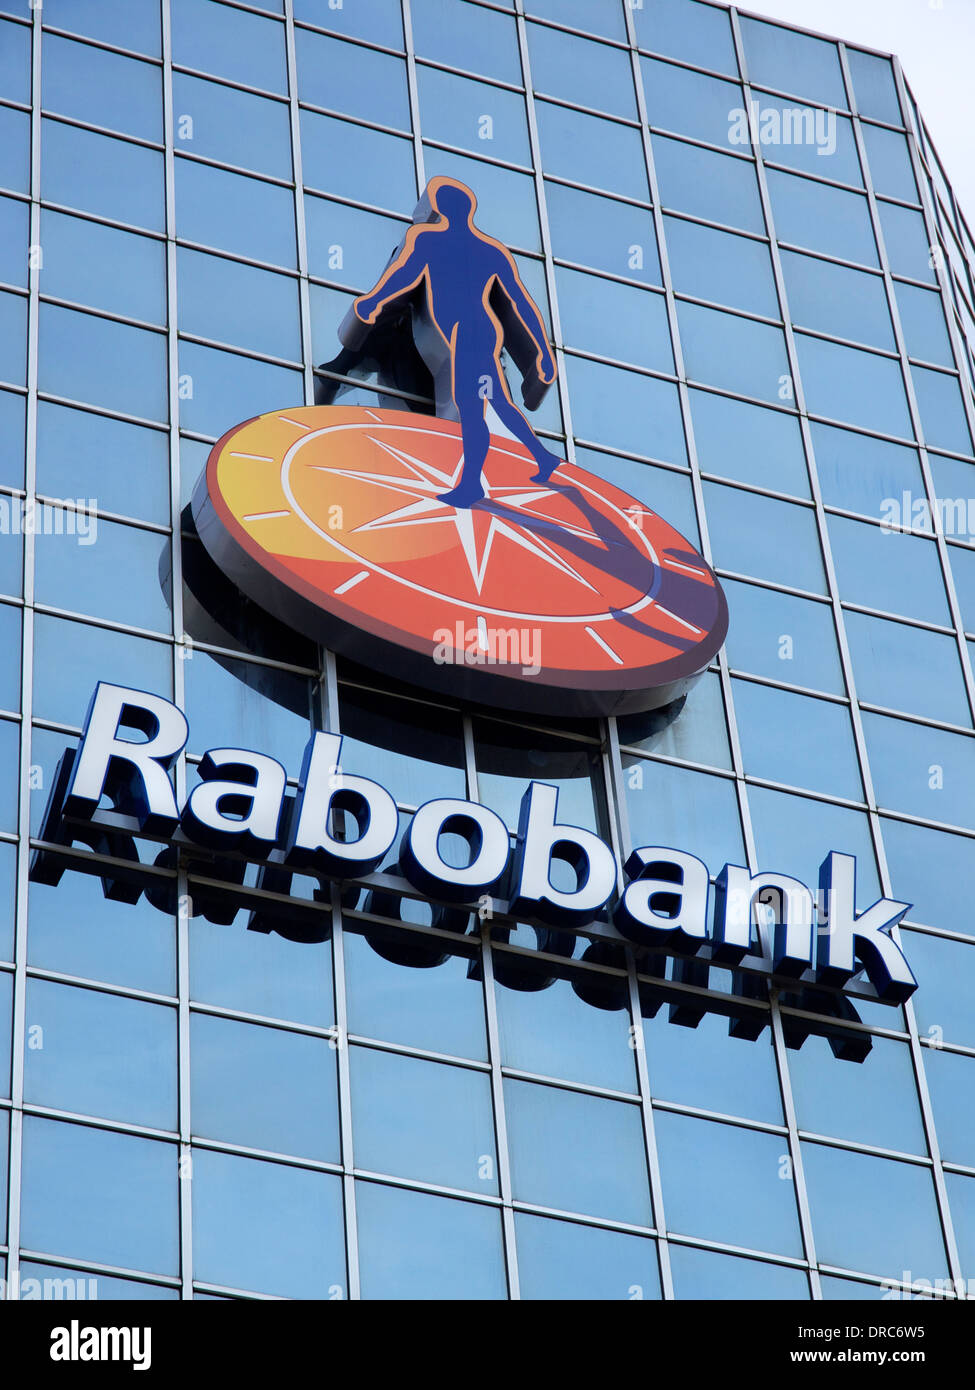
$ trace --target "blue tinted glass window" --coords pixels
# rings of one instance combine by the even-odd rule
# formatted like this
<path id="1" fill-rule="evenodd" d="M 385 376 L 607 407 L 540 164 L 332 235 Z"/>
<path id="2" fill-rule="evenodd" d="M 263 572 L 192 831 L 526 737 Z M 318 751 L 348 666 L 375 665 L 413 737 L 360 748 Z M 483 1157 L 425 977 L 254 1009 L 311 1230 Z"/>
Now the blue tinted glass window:
<path id="1" fill-rule="evenodd" d="M 629 1015 L 625 1007 L 625 986 L 621 986 L 618 1010 L 596 1009 L 579 997 L 569 981 L 559 980 L 545 990 L 528 992 L 505 988 L 496 992 L 503 1062 L 518 1070 L 631 1092 L 637 1089 L 632 1049 L 629 1045 Z"/>
<path id="2" fill-rule="evenodd" d="M 942 1158 L 950 1162 L 962 1163 L 971 1166 L 975 1163 L 975 1113 L 965 1099 L 972 1094 L 972 1058 L 935 1048 L 925 1048 L 923 1052 L 925 1072 L 932 1103 Z"/>
<path id="3" fill-rule="evenodd" d="M 4 830 L 12 830 L 16 828 L 17 816 L 17 781 L 19 762 L 19 741 L 17 736 L 18 726 L 9 720 L 0 720 L 0 764 L 11 773 L 0 796 L 0 824 Z"/>
<path id="4" fill-rule="evenodd" d="M 545 192 L 553 253 L 558 258 L 583 264 L 629 278 L 660 285 L 660 269 L 652 214 L 649 210 L 584 192 L 567 186 L 546 181 Z"/>
<path id="5" fill-rule="evenodd" d="M 820 423 L 812 423 L 811 430 L 820 484 L 825 503 L 875 517 L 883 515 L 891 499 L 898 500 L 906 490 L 916 497 L 925 495 L 916 450 Z"/>
<path id="6" fill-rule="evenodd" d="M 322 198 L 308 196 L 305 201 L 306 226 L 311 274 L 339 281 L 364 291 L 371 288 L 401 241 L 409 224 Z"/>
<path id="7" fill-rule="evenodd" d="M 184 665 L 185 709 L 190 725 L 189 751 L 203 753 L 209 748 L 231 744 L 250 749 L 274 749 L 274 755 L 296 775 L 309 733 L 310 693 L 308 679 L 266 666 L 224 658 L 218 659 L 200 651 L 192 651 Z"/>
<path id="8" fill-rule="evenodd" d="M 737 84 L 706 76 L 659 60 L 643 57 L 641 63 L 648 120 L 652 126 L 721 146 L 728 146 L 734 128 L 735 113 L 743 110 L 742 88 Z"/>
<path id="9" fill-rule="evenodd" d="M 786 873 L 813 887 L 817 884 L 820 865 L 832 849 L 856 856 L 857 910 L 868 908 L 880 894 L 868 819 L 865 813 L 808 798 L 750 785 L 748 796 L 759 864 Z M 884 1024 L 891 1026 L 891 1011 L 885 1008 Z"/>
<path id="10" fill-rule="evenodd" d="M 489 1078 L 485 1073 L 358 1047 L 351 1052 L 353 1124 L 357 1167 L 488 1194 L 497 1193 L 496 1161 Z"/>
<path id="11" fill-rule="evenodd" d="M 403 42 L 401 7 L 398 0 L 371 0 L 366 4 L 346 4 L 338 8 L 322 5 L 321 0 L 295 0 L 295 18 L 344 35 L 392 47 L 402 48 Z"/>
<path id="12" fill-rule="evenodd" d="M 106 899 L 98 877 L 68 871 L 56 887 L 31 882 L 29 889 L 29 964 L 83 978 L 130 986 L 168 995 L 175 992 L 175 926 L 173 918 L 151 906 L 144 898 L 134 905 Z M 154 858 L 156 847 L 141 846 L 142 858 Z M 117 1067 L 124 1068 L 124 1057 L 119 1053 Z M 84 930 L 79 932 L 77 922 L 84 921 Z"/>
<path id="13" fill-rule="evenodd" d="M 97 540 L 92 544 L 81 544 L 86 537 L 68 534 L 66 525 L 59 534 L 57 522 L 65 523 L 68 515 L 52 509 L 54 526 L 38 534 L 35 543 L 36 587 L 38 600 L 59 607 L 162 631 L 172 628 L 169 606 L 159 582 L 159 558 L 169 550 L 169 539 L 131 526 L 100 520 L 97 524 Z"/>
<path id="14" fill-rule="evenodd" d="M 42 193 L 45 200 L 104 217 L 154 230 L 164 229 L 164 197 L 163 156 L 158 152 L 51 120 L 42 121 Z"/>
<path id="15" fill-rule="evenodd" d="M 27 288 L 28 266 L 29 204 L 4 197 L 0 202 L 0 281 L 23 288 Z"/>
<path id="16" fill-rule="evenodd" d="M 931 1173 L 920 1167 L 806 1142 L 802 1149 L 817 1255 L 821 1262 L 899 1279 L 904 1269 L 923 1270 L 936 1277 L 947 1273 L 946 1259 L 938 1221 Z M 877 1213 L 896 1213 L 897 1220 L 877 1219 Z M 873 1194 L 869 1203 L 862 1201 L 865 1190 Z"/>
<path id="17" fill-rule="evenodd" d="M 544 172 L 645 202 L 649 196 L 641 137 L 636 129 L 596 117 L 580 113 L 539 100 L 536 109 Z"/>
<path id="18" fill-rule="evenodd" d="M 847 56 L 860 115 L 899 125 L 903 123 L 892 68 L 889 59 L 848 47 Z"/>
<path id="19" fill-rule="evenodd" d="M 296 32 L 296 45 L 299 98 L 303 101 L 348 115 L 407 130 L 411 124 L 406 82 L 406 67 L 403 59 L 374 51 L 357 44 L 349 44 L 299 28 Z"/>
<path id="20" fill-rule="evenodd" d="M 622 1102 L 508 1079 L 504 1087 L 514 1198 L 564 1211 L 575 1211 L 644 1226 L 651 1223 L 651 1208 L 639 1106 Z"/>
<path id="21" fill-rule="evenodd" d="M 849 611 L 844 618 L 853 659 L 858 698 L 865 702 L 955 724 L 969 724 L 971 720 L 956 642 L 953 638 Z"/>
<path id="22" fill-rule="evenodd" d="M 22 593 L 23 567 L 23 538 L 18 535 L 11 536 L 7 535 L 0 546 L 0 591 L 18 596 Z M 7 505 L 14 507 L 18 504 L 14 502 Z"/>
<path id="23" fill-rule="evenodd" d="M 761 94 L 753 98 L 756 102 L 752 117 L 767 162 L 802 171 L 815 177 L 862 188 L 864 182 L 850 120 L 818 107 L 793 105 L 786 100 Z M 743 143 L 747 135 L 743 120 L 737 142 Z"/>
<path id="24" fill-rule="evenodd" d="M 416 200 L 416 185 L 411 141 L 304 110 L 301 117 L 304 180 L 308 186 L 401 212 L 411 212 Z"/>
<path id="25" fill-rule="evenodd" d="M 782 1114 L 775 1057 L 768 1031 L 755 1041 L 736 1038 L 730 1034 L 728 1019 L 707 1013 L 695 1029 L 672 1025 L 665 1008 L 653 1020 L 645 1019 L 643 1025 L 651 1089 L 655 1099 L 673 1101 L 717 1112 L 782 1124 Z"/>
<path id="26" fill-rule="evenodd" d="M 726 580 L 723 584 L 730 611 L 727 645 L 729 661 L 733 668 L 835 694 L 845 693 L 831 610 L 829 606 L 757 586 Z"/>
<path id="27" fill-rule="evenodd" d="M 293 360 L 301 358 L 297 283 L 294 279 L 180 247 L 178 255 L 180 328 L 185 332 Z"/>
<path id="28" fill-rule="evenodd" d="M 867 200 L 863 195 L 828 186 L 777 170 L 768 170 L 767 179 L 776 233 L 779 241 L 843 259 L 874 266 L 879 264 Z"/>
<path id="29" fill-rule="evenodd" d="M 506 1289 L 500 1214 L 494 1207 L 453 1200 L 372 1183 L 358 1183 L 356 1193 L 357 1232 L 362 1295 L 363 1299 L 484 1300 L 505 1299 Z"/>
<path id="30" fill-rule="evenodd" d="M 34 712 L 40 717 L 57 720 L 76 727 L 82 725 L 87 706 L 98 680 L 138 686 L 169 697 L 172 681 L 171 654 L 164 643 L 132 637 L 107 629 L 38 614 L 35 626 L 35 677 Z"/>
<path id="31" fill-rule="evenodd" d="M 972 454 L 972 440 L 962 397 L 959 378 L 953 375 L 914 365 L 911 370 L 925 440 L 932 447 L 968 454 Z"/>
<path id="32" fill-rule="evenodd" d="M 937 278 L 933 266 L 934 254 L 929 244 L 922 213 L 887 202 L 878 201 L 878 209 L 882 231 L 892 271 L 895 274 L 934 284 Z"/>
<path id="33" fill-rule="evenodd" d="M 638 499 L 652 501 L 653 505 L 677 530 L 698 548 L 700 542 L 692 488 L 688 474 L 674 469 L 666 469 L 599 452 L 579 446 L 576 451 L 577 461 L 584 467 L 620 487 Z"/>
<path id="34" fill-rule="evenodd" d="M 424 146 L 425 169 L 428 180 L 437 174 L 447 174 L 459 179 L 475 190 L 478 200 L 476 221 L 509 246 L 531 251 L 541 251 L 541 243 L 534 180 L 531 175 L 517 172 L 458 154 Z"/>
<path id="35" fill-rule="evenodd" d="M 726 862 L 740 863 L 743 847 L 737 801 L 733 781 L 664 763 L 646 762 L 642 765 L 642 778 L 627 776 L 627 804 L 632 840 L 636 845 L 689 845 L 714 873 Z"/>
<path id="36" fill-rule="evenodd" d="M 655 134 L 652 138 L 654 162 L 662 206 L 712 221 L 760 233 L 765 230 L 754 164 L 750 159 L 736 158 Z"/>
<path id="37" fill-rule="evenodd" d="M 193 1152 L 193 1219 L 194 1275 L 200 1281 L 289 1298 L 330 1298 L 347 1296 L 341 1180 L 329 1174 L 200 1149 Z"/>
<path id="38" fill-rule="evenodd" d="M 789 1255 L 802 1254 L 793 1183 L 780 1178 L 781 1156 L 789 1154 L 786 1136 L 758 1132 L 659 1111 L 654 1116 L 668 1228 L 681 1234 L 696 1235 L 727 1243 Z M 735 1173 L 735 1201 L 728 1201 L 727 1172 Z"/>
<path id="39" fill-rule="evenodd" d="M 664 297 L 614 281 L 560 268 L 556 276 L 560 307 L 563 340 L 569 345 L 661 372 L 673 372 L 674 366 Z"/>
<path id="40" fill-rule="evenodd" d="M 814 592 L 824 592 L 825 583 L 814 516 L 811 510 L 717 484 L 705 482 L 704 489 L 715 562 L 722 568 Z M 761 537 L 774 538 L 774 544 L 763 544 Z"/>
<path id="41" fill-rule="evenodd" d="M 858 342 L 894 351 L 895 343 L 883 278 L 832 264 L 820 259 L 783 251 L 782 260 L 791 315 L 794 324 Z"/>
<path id="42" fill-rule="evenodd" d="M 338 1123 L 334 1050 L 326 1039 L 194 1013 L 191 1024 L 192 1115 L 195 1134 L 245 1146 L 315 1159 L 336 1161 L 339 1156 Z"/>
<path id="43" fill-rule="evenodd" d="M 769 401 L 781 399 L 780 392 L 789 375 L 784 336 L 780 329 L 737 316 L 682 302 L 678 306 L 678 318 L 688 378 Z"/>
<path id="44" fill-rule="evenodd" d="M 907 915 L 908 920 L 947 928 L 960 933 L 975 934 L 975 926 L 960 906 L 957 887 L 967 869 L 971 848 L 971 840 L 926 827 L 885 819 L 882 825 L 894 896 L 913 905 Z"/>
<path id="45" fill-rule="evenodd" d="M 54 35 L 45 37 L 42 86 L 44 107 L 54 112 L 148 140 L 162 141 L 162 103 L 161 70 L 156 66 Z"/>
<path id="46" fill-rule="evenodd" d="M 524 98 L 519 94 L 421 65 L 416 70 L 422 127 L 425 138 L 464 148 L 471 152 L 530 167 L 532 162 L 528 137 L 527 116 Z"/>
<path id="47" fill-rule="evenodd" d="M 954 365 L 953 357 L 940 296 L 934 292 L 901 282 L 895 282 L 896 299 L 909 357 L 950 367 Z"/>
<path id="48" fill-rule="evenodd" d="M 5 1097 L 10 1096 L 13 975 L 9 972 L 1 972 L 0 977 L 0 1093 Z M 5 1145 L 6 1139 L 5 1133 L 2 1139 Z"/>
<path id="49" fill-rule="evenodd" d="M 515 19 L 464 1 L 458 5 L 449 0 L 411 0 L 411 15 L 415 50 L 418 56 L 521 85 L 522 73 Z"/>
<path id="50" fill-rule="evenodd" d="M 184 239 L 252 258 L 291 267 L 296 263 L 294 198 L 290 190 L 187 159 L 175 160 L 175 199 L 177 234 Z"/>
<path id="51" fill-rule="evenodd" d="M 162 242 L 43 209 L 41 220 L 41 236 L 44 255 L 40 289 L 44 294 L 156 324 L 166 324 L 165 246 Z"/>
<path id="52" fill-rule="evenodd" d="M 25 1100 L 50 1107 L 164 1129 L 176 1128 L 176 1010 L 94 990 L 76 988 L 42 980 L 29 981 L 25 1026 L 33 1044 L 26 1049 Z"/>
<path id="53" fill-rule="evenodd" d="M 571 356 L 566 364 L 572 398 L 574 430 L 578 438 L 651 456 L 670 462 L 686 463 L 686 449 L 676 387 L 669 383 Z"/>
<path id="54" fill-rule="evenodd" d="M 371 776 L 389 788 L 396 799 L 403 804 L 418 805 L 432 796 L 463 797 L 465 793 L 463 742 L 459 717 L 422 704 L 374 696 L 350 687 L 341 688 L 342 760 L 360 775 Z"/>
<path id="55" fill-rule="evenodd" d="M 875 714 L 865 714 L 862 721 L 878 800 L 882 806 L 932 820 L 964 827 L 972 825 L 971 783 L 975 773 L 975 742 L 960 735 Z"/>
<path id="56" fill-rule="evenodd" d="M 775 411 L 693 388 L 689 393 L 698 457 L 702 470 L 782 492 L 809 497 L 809 484 L 798 418 L 781 411 Z"/>
<path id="57" fill-rule="evenodd" d="M 46 0 L 44 7 L 44 21 L 46 25 L 91 37 L 112 44 L 158 56 L 160 51 L 160 17 L 158 0 L 117 0 L 106 5 L 105 0 Z"/>
<path id="58" fill-rule="evenodd" d="M 665 219 L 665 234 L 675 292 L 778 319 L 779 311 L 768 248 L 764 243 L 736 236 L 681 219 L 670 217 Z"/>
<path id="59" fill-rule="evenodd" d="M 733 681 L 734 696 L 746 773 L 770 780 L 793 784 L 854 800 L 862 799 L 862 789 L 848 710 L 843 706 L 749 682 Z"/>
<path id="60" fill-rule="evenodd" d="M 333 1023 L 332 980 L 330 946 L 327 941 L 292 940 L 273 931 L 242 930 L 240 922 L 226 926 L 198 920 L 190 927 L 190 984 L 192 999 L 267 1017 L 274 1017 L 325 1027 Z"/>
<path id="61" fill-rule="evenodd" d="M 975 1023 L 970 1005 L 970 979 L 975 958 L 971 944 L 954 941 L 915 931 L 903 930 L 901 936 L 903 950 L 919 982 L 919 988 L 914 998 L 919 1031 L 933 1040 L 972 1046 L 975 1042 Z M 957 924 L 950 919 L 936 924 L 957 928 Z"/>
<path id="62" fill-rule="evenodd" d="M 833 43 L 777 25 L 766 23 L 743 16 L 741 28 L 750 81 L 844 109 L 847 102 L 837 46 Z"/>
<path id="63" fill-rule="evenodd" d="M 228 80 L 282 94 L 287 95 L 287 68 L 285 52 L 285 29 L 283 24 L 206 0 L 174 0 L 172 16 L 173 36 L 173 61 L 180 65 L 197 68 Z"/>
<path id="64" fill-rule="evenodd" d="M 166 336 L 44 303 L 39 313 L 39 388 L 45 392 L 151 420 L 166 421 L 168 413 Z"/>
<path id="65" fill-rule="evenodd" d="M 28 192 L 30 173 L 30 117 L 27 113 L 0 106 L 0 186 L 22 192 Z"/>
<path id="66" fill-rule="evenodd" d="M 81 1269 L 21 1261 L 20 1297 L 86 1298 L 90 1301 L 95 1299 L 142 1300 L 173 1300 L 179 1298 L 179 1289 L 168 1285 L 145 1282 L 127 1278 L 114 1278 L 100 1273 L 96 1275 Z"/>
<path id="67" fill-rule="evenodd" d="M 878 194 L 914 203 L 919 202 L 917 188 L 906 138 L 902 134 L 864 123 L 862 128 L 873 185 Z"/>
<path id="68" fill-rule="evenodd" d="M 14 952 L 14 933 L 16 913 L 14 903 L 17 879 L 16 848 L 13 844 L 6 844 L 0 850 L 0 897 L 4 910 L 4 923 L 0 931 L 0 959 L 12 961 Z"/>
<path id="69" fill-rule="evenodd" d="M 23 487 L 25 450 L 25 398 L 12 392 L 0 391 L 0 481 L 11 487 Z"/>
<path id="70" fill-rule="evenodd" d="M 737 65 L 729 16 L 724 10 L 687 0 L 644 0 L 643 6 L 631 6 L 638 45 L 669 58 L 679 59 L 697 66 L 738 76 Z"/>
<path id="71" fill-rule="evenodd" d="M 768 1262 L 720 1254 L 692 1247 L 674 1245 L 670 1251 L 676 1298 L 684 1300 L 756 1300 L 771 1301 L 808 1299 L 809 1293 L 807 1277 L 801 1270 Z"/>
<path id="72" fill-rule="evenodd" d="M 660 1298 L 660 1288 L 655 1244 L 650 1240 L 616 1231 L 518 1213 L 515 1218 L 520 1294 L 521 1299 L 588 1300 L 627 1300 Z"/>
<path id="73" fill-rule="evenodd" d="M 900 365 L 897 360 L 832 343 L 799 333 L 796 340 L 807 405 L 811 413 L 909 439 L 913 435 Z"/>
<path id="74" fill-rule="evenodd" d="M 949 618 L 937 552 L 932 542 L 925 539 L 879 528 L 832 515 L 828 520 L 830 539 L 842 598 L 852 603 L 947 625 Z"/>
<path id="75" fill-rule="evenodd" d="M 22 1240 L 30 1250 L 156 1273 L 174 1274 L 178 1267 L 178 1167 L 176 1146 L 127 1135 L 30 1116 L 25 1118 L 23 1149 Z"/>
<path id="76" fill-rule="evenodd" d="M 624 118 L 636 119 L 636 105 L 630 60 L 627 51 L 580 38 L 543 25 L 528 24 L 528 37 L 532 82 L 535 91 Z"/>
<path id="77" fill-rule="evenodd" d="M 290 114 L 287 103 L 275 101 L 180 73 L 173 74 L 174 123 L 177 149 L 280 178 L 291 178 Z"/>
<path id="78" fill-rule="evenodd" d="M 12 384 L 26 384 L 26 360 L 27 298 L 10 293 L 0 292 L 0 378 Z"/>
<path id="79" fill-rule="evenodd" d="M 3 604 L 0 608 L 0 639 L 9 655 L 6 669 L 0 673 L 0 707 L 13 711 L 19 710 L 20 705 L 20 695 L 21 667 L 20 658 L 21 636 L 21 620 L 19 611 L 11 605 Z"/>
<path id="80" fill-rule="evenodd" d="M 972 1277 L 971 1272 L 975 1267 L 975 1186 L 969 1178 L 960 1175 L 946 1174 L 946 1182 L 952 1209 L 953 1221 L 963 1267 L 968 1277 Z"/>
<path id="81" fill-rule="evenodd" d="M 613 39 L 625 40 L 626 35 L 623 17 L 615 5 L 595 6 L 588 0 L 529 0 L 525 7 L 528 13 L 553 20 L 564 25 Z"/>
<path id="82" fill-rule="evenodd" d="M 874 1037 L 871 1050 L 862 1063 L 851 1065 L 835 1058 L 825 1038 L 809 1037 L 800 1050 L 789 1052 L 789 1065 L 798 1126 L 803 1130 L 915 1154 L 927 1154 L 910 1053 L 906 1044 Z"/>
<path id="83" fill-rule="evenodd" d="M 217 438 L 233 423 L 272 409 L 302 401 L 304 391 L 300 372 L 182 341 L 179 352 L 180 371 L 193 395 L 183 395 L 180 404 L 180 420 L 185 428 Z"/>

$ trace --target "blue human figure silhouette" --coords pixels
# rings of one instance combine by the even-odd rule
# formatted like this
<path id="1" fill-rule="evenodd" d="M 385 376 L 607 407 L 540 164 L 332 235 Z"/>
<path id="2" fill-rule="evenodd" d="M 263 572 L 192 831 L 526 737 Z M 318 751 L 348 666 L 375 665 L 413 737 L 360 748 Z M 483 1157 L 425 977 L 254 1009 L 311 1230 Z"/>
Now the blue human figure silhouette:
<path id="1" fill-rule="evenodd" d="M 458 507 L 469 507 L 484 497 L 480 474 L 490 446 L 490 432 L 485 415 L 488 402 L 516 439 L 527 447 L 539 466 L 531 481 L 545 483 L 563 460 L 545 448 L 512 398 L 500 361 L 506 330 L 490 299 L 498 286 L 535 351 L 528 373 L 535 377 L 534 386 L 543 388 L 554 381 L 557 370 L 540 312 L 523 285 L 512 257 L 502 244 L 473 226 L 476 197 L 464 184 L 444 176 L 431 180 L 427 192 L 440 221 L 413 225 L 407 232 L 402 249 L 372 290 L 354 301 L 354 313 L 360 321 L 372 325 L 386 306 L 409 295 L 423 282 L 428 316 L 449 354 L 451 392 L 461 425 L 464 462 L 460 480 L 452 490 L 440 495 L 440 500 Z"/>

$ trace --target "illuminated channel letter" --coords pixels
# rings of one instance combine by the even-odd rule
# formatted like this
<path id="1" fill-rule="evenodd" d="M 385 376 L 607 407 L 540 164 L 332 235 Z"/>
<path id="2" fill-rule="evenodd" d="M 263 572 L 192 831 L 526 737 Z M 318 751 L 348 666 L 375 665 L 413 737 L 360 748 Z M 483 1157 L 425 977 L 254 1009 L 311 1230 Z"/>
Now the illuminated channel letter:
<path id="1" fill-rule="evenodd" d="M 285 768 L 273 758 L 258 753 L 232 748 L 208 750 L 198 767 L 201 784 L 193 788 L 182 814 L 184 832 L 198 843 L 220 849 L 236 849 L 243 853 L 264 857 L 272 851 L 276 842 L 287 778 Z"/>
<path id="2" fill-rule="evenodd" d="M 548 784 L 532 781 L 522 799 L 517 844 L 514 856 L 513 897 L 508 909 L 513 916 L 526 915 L 552 925 L 581 925 L 592 920 L 614 892 L 617 872 L 615 857 L 607 845 L 593 833 L 583 828 L 556 823 L 558 789 Z M 556 888 L 551 881 L 552 859 L 569 865 L 577 877 L 574 888 L 567 891 Z"/>
<path id="3" fill-rule="evenodd" d="M 708 867 L 695 856 L 668 848 L 644 847 L 633 850 L 626 862 L 625 869 L 631 880 L 614 912 L 614 920 L 621 933 L 636 944 L 643 946 L 671 946 L 683 951 L 695 952 L 707 940 L 707 912 L 709 889 Z"/>
<path id="4" fill-rule="evenodd" d="M 340 761 L 342 738 L 336 734 L 316 733 L 307 745 L 302 766 L 299 797 L 286 862 L 291 867 L 304 868 L 336 878 L 354 877 L 372 872 L 394 843 L 398 828 L 398 814 L 395 802 L 387 790 L 372 780 L 344 773 Z M 354 819 L 358 833 L 355 839 L 345 839 L 335 833 L 336 813 L 345 812 Z"/>
<path id="5" fill-rule="evenodd" d="M 881 999 L 892 1002 L 903 1002 L 916 990 L 917 982 L 903 953 L 887 932 L 901 920 L 912 905 L 883 897 L 858 917 L 855 910 L 856 861 L 854 856 L 831 852 L 820 868 L 820 889 L 829 930 L 819 936 L 818 976 L 824 983 L 842 986 L 856 973 L 861 962 Z"/>
<path id="6" fill-rule="evenodd" d="M 506 869 L 509 851 L 509 836 L 505 824 L 496 813 L 479 804 L 457 799 L 440 799 L 425 803 L 417 811 L 403 839 L 400 851 L 400 867 L 403 874 L 414 887 L 429 896 L 455 902 L 468 902 L 495 890 Z M 451 833 L 459 836 L 466 842 L 468 863 L 462 867 L 451 865 L 440 854 L 440 837 Z"/>
<path id="7" fill-rule="evenodd" d="M 90 819 L 103 795 L 108 795 L 119 812 L 136 816 L 141 828 L 149 834 L 170 835 L 179 823 L 179 813 L 168 773 L 188 739 L 188 726 L 184 715 L 173 703 L 153 694 L 99 681 L 89 706 L 82 736 L 64 803 L 64 813 Z M 144 740 L 119 737 L 122 729 L 144 734 Z"/>
<path id="8" fill-rule="evenodd" d="M 757 906 L 767 906 L 774 921 L 772 936 L 773 971 L 795 979 L 813 965 L 815 910 L 813 896 L 809 888 L 796 879 L 776 872 L 764 872 L 752 875 L 746 867 L 725 865 L 716 881 L 713 959 L 734 965 L 754 949 L 751 942 L 752 926 Z M 756 954 L 763 954 L 763 947 L 759 945 Z"/>

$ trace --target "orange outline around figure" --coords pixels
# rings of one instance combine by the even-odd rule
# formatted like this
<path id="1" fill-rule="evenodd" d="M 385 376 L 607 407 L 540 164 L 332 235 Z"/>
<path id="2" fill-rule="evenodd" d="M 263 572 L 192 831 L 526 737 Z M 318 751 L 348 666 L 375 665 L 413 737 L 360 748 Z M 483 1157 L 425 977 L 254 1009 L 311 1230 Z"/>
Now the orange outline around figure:
<path id="1" fill-rule="evenodd" d="M 456 506 L 470 506 L 484 496 L 480 475 L 490 446 L 490 432 L 484 415 L 489 401 L 512 434 L 529 449 L 539 468 L 531 480 L 544 484 L 563 460 L 543 446 L 511 396 L 500 359 L 506 331 L 489 298 L 497 285 L 536 350 L 532 369 L 539 385 L 552 384 L 558 371 L 539 310 L 525 288 L 512 255 L 503 244 L 473 225 L 477 197 L 465 184 L 444 175 L 429 182 L 426 193 L 440 221 L 415 224 L 406 233 L 402 249 L 371 291 L 355 299 L 353 307 L 358 320 L 373 325 L 386 305 L 409 295 L 423 282 L 428 314 L 450 357 L 451 391 L 461 425 L 465 464 L 458 484 L 440 499 Z"/>

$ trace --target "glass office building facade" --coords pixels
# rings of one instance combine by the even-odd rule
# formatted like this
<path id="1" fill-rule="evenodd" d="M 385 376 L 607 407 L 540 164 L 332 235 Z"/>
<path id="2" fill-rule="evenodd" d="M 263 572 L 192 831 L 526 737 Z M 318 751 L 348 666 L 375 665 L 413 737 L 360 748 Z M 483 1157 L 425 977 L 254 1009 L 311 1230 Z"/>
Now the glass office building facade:
<path id="1" fill-rule="evenodd" d="M 973 243 L 896 61 L 697 0 L 0 0 L 0 617 L 6 658 L 0 667 L 0 1025 L 4 1252 L 8 1277 L 95 1280 L 99 1297 L 873 1299 L 975 1278 L 975 932 L 970 915 L 975 771 L 975 460 L 972 445 Z M 550 325 L 560 376 L 534 421 L 552 447 L 660 509 L 716 566 L 730 601 L 728 643 L 672 721 L 520 719 L 407 691 L 281 630 L 267 631 L 224 591 L 209 604 L 184 511 L 213 441 L 249 415 L 335 393 L 339 402 L 375 402 L 375 382 L 315 371 L 338 354 L 337 323 L 383 268 L 430 176 L 458 176 L 478 193 L 480 225 L 506 242 Z M 100 678 L 166 695 L 186 710 L 192 735 L 175 774 L 182 791 L 207 747 L 238 744 L 274 753 L 295 779 L 311 728 L 341 730 L 345 765 L 390 787 L 405 814 L 438 794 L 482 800 L 513 826 L 530 776 L 558 784 L 563 817 L 598 830 L 619 851 L 654 842 L 811 881 L 830 848 L 856 854 L 862 905 L 885 893 L 913 904 L 898 934 L 920 986 L 905 1007 L 864 1003 L 844 1026 L 864 1060 L 833 1055 L 823 1000 L 752 988 L 753 1028 L 729 1027 L 730 971 L 669 962 L 666 999 L 652 961 L 579 934 L 571 957 L 505 920 L 433 921 L 424 905 L 352 888 L 314 906 L 312 881 L 295 880 L 319 929 L 276 918 L 274 899 L 206 910 L 204 863 L 162 857 L 137 904 L 105 898 L 98 878 L 69 869 L 56 887 L 27 879 L 53 774 Z"/>

